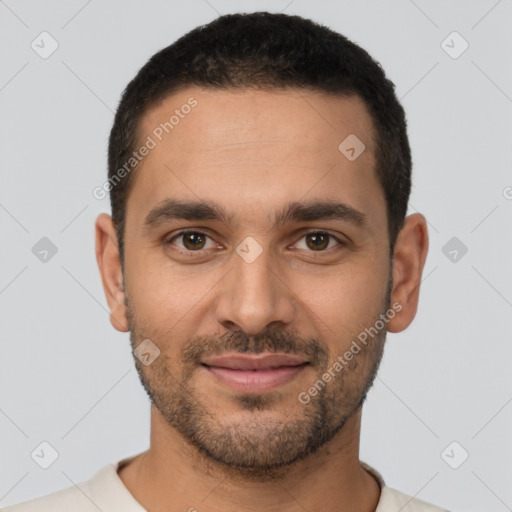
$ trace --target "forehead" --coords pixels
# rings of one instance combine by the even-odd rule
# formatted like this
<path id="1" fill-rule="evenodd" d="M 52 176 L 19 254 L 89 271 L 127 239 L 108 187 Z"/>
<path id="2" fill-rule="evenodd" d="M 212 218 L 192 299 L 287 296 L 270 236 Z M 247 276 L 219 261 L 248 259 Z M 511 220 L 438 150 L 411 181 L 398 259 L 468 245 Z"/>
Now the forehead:
<path id="1" fill-rule="evenodd" d="M 296 90 L 288 89 L 271 91 L 210 89 L 191 87 L 169 96 L 146 112 L 139 126 L 138 138 L 141 145 L 150 140 L 152 148 L 138 166 L 134 174 L 127 211 L 134 202 L 140 215 L 169 196 L 223 200 L 234 206 L 262 205 L 271 201 L 282 203 L 297 200 L 307 194 L 331 195 L 330 199 L 349 198 L 360 209 L 379 186 L 375 174 L 375 137 L 372 120 L 364 103 L 358 96 L 341 97 L 304 89 Z M 362 153 L 356 158 L 351 158 L 362 149 Z"/>
<path id="2" fill-rule="evenodd" d="M 236 154 L 238 149 L 242 149 L 245 154 L 258 151 L 265 142 L 289 143 L 307 151 L 324 149 L 329 145 L 335 149 L 343 136 L 355 132 L 373 152 L 374 137 L 373 122 L 363 101 L 358 95 L 342 96 L 304 89 L 274 89 L 269 91 L 246 89 L 207 89 L 196 87 L 190 87 L 167 97 L 147 111 L 141 121 L 138 133 L 140 140 L 151 134 L 157 143 L 172 142 L 171 138 L 178 144 L 184 143 L 183 150 L 194 149 L 194 156 L 231 144 L 232 153 Z M 247 142 L 258 143 L 252 148 L 247 146 Z M 243 148 L 234 147 L 237 143 L 246 144 Z"/>

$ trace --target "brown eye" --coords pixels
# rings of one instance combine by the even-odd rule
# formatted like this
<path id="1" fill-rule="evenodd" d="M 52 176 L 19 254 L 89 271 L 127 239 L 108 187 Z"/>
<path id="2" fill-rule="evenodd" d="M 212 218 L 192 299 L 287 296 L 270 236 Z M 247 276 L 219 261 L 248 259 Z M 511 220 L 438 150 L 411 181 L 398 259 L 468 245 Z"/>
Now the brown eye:
<path id="1" fill-rule="evenodd" d="M 170 239 L 167 243 L 174 245 L 183 250 L 192 252 L 210 248 L 214 247 L 215 243 L 208 236 L 203 233 L 194 231 L 189 231 L 187 232 L 182 232 Z M 211 240 L 211 244 L 210 247 L 206 247 L 208 240 Z M 175 243 L 179 241 L 182 243 Z"/>
<path id="2" fill-rule="evenodd" d="M 329 244 L 329 235 L 322 233 L 315 233 L 313 234 L 308 234 L 306 237 L 308 247 L 312 249 L 318 249 L 322 250 L 326 248 Z"/>
<path id="3" fill-rule="evenodd" d="M 342 245 L 341 241 L 337 238 L 330 234 L 325 232 L 318 231 L 308 233 L 301 238 L 305 240 L 305 245 L 304 243 L 306 249 L 316 252 L 321 252 L 327 249 L 332 247 L 331 242 L 332 240 L 336 241 L 337 245 Z M 303 249 L 304 247 L 297 247 Z"/>
<path id="4" fill-rule="evenodd" d="M 186 233 L 182 235 L 182 239 L 186 248 L 191 250 L 198 249 L 203 249 L 205 242 L 205 238 L 202 234 L 196 233 L 190 232 L 192 233 Z"/>

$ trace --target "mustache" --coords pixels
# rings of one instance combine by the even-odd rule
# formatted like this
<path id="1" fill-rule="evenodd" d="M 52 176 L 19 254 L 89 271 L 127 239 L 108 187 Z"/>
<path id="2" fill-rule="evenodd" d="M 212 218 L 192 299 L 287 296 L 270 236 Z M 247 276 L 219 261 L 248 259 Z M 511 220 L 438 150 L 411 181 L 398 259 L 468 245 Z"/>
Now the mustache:
<path id="1" fill-rule="evenodd" d="M 296 334 L 282 331 L 276 331 L 269 333 L 251 336 L 241 331 L 235 331 L 219 336 L 196 336 L 189 341 L 181 352 L 181 361 L 186 365 L 198 365 L 206 357 L 217 355 L 227 352 L 252 353 L 257 354 L 267 351 L 273 353 L 281 352 L 305 357 L 311 364 L 322 366 L 328 362 L 328 352 L 317 338 L 304 338 Z"/>

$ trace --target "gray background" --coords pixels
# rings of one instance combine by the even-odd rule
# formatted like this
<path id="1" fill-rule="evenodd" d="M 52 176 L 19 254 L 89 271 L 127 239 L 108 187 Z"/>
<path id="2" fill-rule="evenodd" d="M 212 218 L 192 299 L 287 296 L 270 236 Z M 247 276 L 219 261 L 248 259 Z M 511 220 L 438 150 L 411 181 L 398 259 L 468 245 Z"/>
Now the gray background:
<path id="1" fill-rule="evenodd" d="M 149 441 L 149 405 L 134 368 L 127 335 L 112 329 L 94 255 L 94 219 L 101 212 L 109 212 L 108 199 L 96 200 L 91 191 L 105 181 L 107 139 L 122 89 L 149 57 L 189 30 L 227 12 L 265 10 L 303 15 L 328 25 L 367 49 L 381 64 L 394 83 L 407 113 L 414 160 L 414 187 L 409 212 L 420 211 L 429 219 L 430 244 L 417 318 L 405 333 L 389 335 L 382 367 L 363 414 L 361 458 L 382 473 L 387 485 L 456 511 L 512 511 L 512 381 L 510 363 L 512 357 L 510 321 L 512 310 L 512 175 L 511 171 L 512 69 L 512 4 L 511 0 L 453 1 L 255 1 L 193 0 L 185 4 L 160 1 L 24 1 L 0 0 L 0 37 L 3 59 L 0 71 L 1 134 L 0 171 L 0 214 L 2 249 L 0 272 L 1 355 L 0 362 L 0 506 L 9 505 L 89 479 L 100 467 L 147 449 Z M 60 456 L 48 469 L 42 469 L 30 456 L 43 440 L 51 444 Z M 45 60 L 30 47 L 45 30 L 58 42 L 58 49 Z M 31 250 L 42 237 L 49 237 L 58 252 L 43 263 Z M 470 47 L 456 59 L 464 42 L 450 33 L 457 31 Z M 465 449 L 470 457 L 456 469 L 448 466 L 460 463 Z M 455 245 L 442 249 L 453 236 Z"/>

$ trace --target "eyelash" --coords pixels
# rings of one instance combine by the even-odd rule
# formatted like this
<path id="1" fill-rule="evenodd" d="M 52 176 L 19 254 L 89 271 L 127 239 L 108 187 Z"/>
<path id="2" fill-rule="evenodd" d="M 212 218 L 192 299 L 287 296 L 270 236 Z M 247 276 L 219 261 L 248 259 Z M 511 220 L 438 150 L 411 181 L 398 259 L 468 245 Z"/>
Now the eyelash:
<path id="1" fill-rule="evenodd" d="M 310 250 L 307 252 L 316 253 L 325 253 L 333 249 L 339 248 L 342 246 L 346 246 L 347 244 L 334 235 L 326 231 L 318 230 L 313 230 L 307 232 L 302 235 L 299 239 L 300 240 L 308 235 L 315 234 L 322 234 L 327 236 L 331 239 L 334 239 L 337 243 L 336 247 L 331 247 L 327 249 L 316 251 Z M 212 240 L 210 236 L 204 232 L 197 230 L 189 229 L 191 230 L 183 230 L 169 238 L 165 240 L 165 245 L 173 245 L 172 242 L 176 239 L 183 236 L 191 233 L 201 235 L 206 237 Z M 184 249 L 178 247 L 177 250 L 183 253 L 193 254 L 196 253 L 200 254 L 209 249 L 201 249 L 196 251 L 192 250 Z"/>

